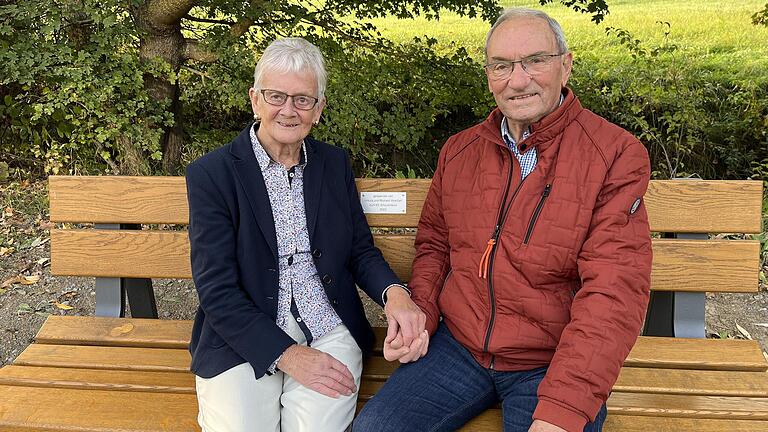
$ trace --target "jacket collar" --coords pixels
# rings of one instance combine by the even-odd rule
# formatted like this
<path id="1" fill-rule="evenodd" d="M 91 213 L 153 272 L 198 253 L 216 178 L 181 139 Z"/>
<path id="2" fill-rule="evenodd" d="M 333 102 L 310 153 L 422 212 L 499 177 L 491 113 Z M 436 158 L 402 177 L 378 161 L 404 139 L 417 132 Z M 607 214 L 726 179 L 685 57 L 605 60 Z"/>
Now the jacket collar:
<path id="1" fill-rule="evenodd" d="M 311 138 L 305 138 L 306 148 L 306 164 L 304 168 L 304 181 L 303 185 L 306 217 L 310 241 L 314 238 L 315 229 L 322 192 L 322 181 L 324 177 L 325 154 L 321 149 L 320 143 Z"/>
<path id="2" fill-rule="evenodd" d="M 530 126 L 531 133 L 529 137 L 516 143 L 521 153 L 524 151 L 519 147 L 524 144 L 529 148 L 535 146 L 539 151 L 543 151 L 552 141 L 557 136 L 573 121 L 583 109 L 578 99 L 570 88 L 564 87 L 562 91 L 564 99 L 561 105 L 551 113 Z M 506 146 L 500 134 L 501 123 L 503 115 L 497 106 L 480 126 L 479 134 L 485 138 L 497 143 L 502 146 Z"/>
<path id="3" fill-rule="evenodd" d="M 269 246 L 276 261 L 278 256 L 277 241 L 275 227 L 269 197 L 259 164 L 251 145 L 250 134 L 251 124 L 232 141 L 229 151 L 233 159 L 233 169 L 245 193 L 253 215 Z"/>

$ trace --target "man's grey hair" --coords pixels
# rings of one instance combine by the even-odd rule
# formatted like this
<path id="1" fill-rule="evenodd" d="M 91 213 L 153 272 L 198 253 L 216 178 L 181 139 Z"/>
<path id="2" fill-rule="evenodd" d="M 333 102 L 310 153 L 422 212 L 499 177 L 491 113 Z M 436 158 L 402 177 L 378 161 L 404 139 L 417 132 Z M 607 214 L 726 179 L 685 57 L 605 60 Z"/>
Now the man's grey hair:
<path id="1" fill-rule="evenodd" d="M 487 58 L 487 51 L 490 39 L 495 30 L 504 22 L 514 18 L 518 18 L 522 17 L 543 19 L 547 22 L 555 37 L 558 51 L 565 54 L 568 50 L 565 35 L 559 23 L 544 12 L 539 10 L 520 7 L 512 7 L 504 10 L 488 32 L 485 45 L 485 52 Z"/>
<path id="2" fill-rule="evenodd" d="M 309 71 L 316 77 L 318 98 L 323 98 L 327 83 L 327 75 L 323 55 L 317 47 L 303 38 L 282 38 L 274 41 L 265 49 L 254 70 L 254 80 L 253 89 L 261 90 L 261 80 L 266 72 L 287 73 Z"/>

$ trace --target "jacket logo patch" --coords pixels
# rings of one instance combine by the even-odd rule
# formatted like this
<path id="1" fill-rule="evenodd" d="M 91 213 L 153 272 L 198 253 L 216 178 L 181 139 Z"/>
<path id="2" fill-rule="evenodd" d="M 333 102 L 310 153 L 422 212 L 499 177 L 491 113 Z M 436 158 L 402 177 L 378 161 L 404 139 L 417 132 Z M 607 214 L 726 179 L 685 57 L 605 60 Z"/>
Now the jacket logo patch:
<path id="1" fill-rule="evenodd" d="M 631 215 L 635 213 L 639 207 L 641 203 L 641 198 L 637 198 L 633 203 L 630 209 L 629 214 Z"/>

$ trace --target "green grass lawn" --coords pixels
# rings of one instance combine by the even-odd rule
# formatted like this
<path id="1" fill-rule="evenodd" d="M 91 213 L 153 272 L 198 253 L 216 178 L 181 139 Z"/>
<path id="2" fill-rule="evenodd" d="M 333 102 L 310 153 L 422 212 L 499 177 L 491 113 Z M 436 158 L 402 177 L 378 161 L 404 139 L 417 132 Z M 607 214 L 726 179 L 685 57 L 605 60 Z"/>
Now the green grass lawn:
<path id="1" fill-rule="evenodd" d="M 669 41 L 679 47 L 676 55 L 722 73 L 732 74 L 740 81 L 768 81 L 768 27 L 751 24 L 751 15 L 764 7 L 765 0 L 737 0 L 727 1 L 705 0 L 609 0 L 609 14 L 602 23 L 594 25 L 590 15 L 577 13 L 557 2 L 543 7 L 536 1 L 502 1 L 503 6 L 519 5 L 541 8 L 559 21 L 564 29 L 571 49 L 577 58 L 581 55 L 599 59 L 606 66 L 629 57 L 627 50 L 618 43 L 616 38 L 605 34 L 605 27 L 618 27 L 629 31 L 651 48 L 664 42 L 664 27 L 658 21 L 671 23 Z M 379 19 L 372 21 L 386 36 L 398 41 L 407 41 L 415 36 L 426 35 L 438 39 L 440 50 L 451 50 L 455 46 L 464 46 L 473 57 L 481 60 L 485 35 L 490 25 L 479 18 L 471 19 L 444 12 L 439 21 L 418 20 Z"/>

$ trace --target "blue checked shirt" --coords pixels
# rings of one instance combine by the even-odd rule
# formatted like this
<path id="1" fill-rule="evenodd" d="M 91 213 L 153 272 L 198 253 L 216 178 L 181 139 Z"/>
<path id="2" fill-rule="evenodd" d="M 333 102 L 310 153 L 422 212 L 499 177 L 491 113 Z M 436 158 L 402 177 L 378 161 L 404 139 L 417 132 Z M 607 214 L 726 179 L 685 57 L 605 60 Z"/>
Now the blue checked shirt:
<path id="1" fill-rule="evenodd" d="M 516 142 L 508 132 L 507 121 L 506 117 L 503 117 L 501 124 L 501 135 L 508 147 L 519 161 L 521 168 L 521 178 L 524 179 L 533 171 L 537 163 L 537 152 L 535 147 L 531 147 L 525 153 L 520 153 L 517 147 Z M 530 129 L 523 131 L 522 140 L 524 140 L 530 136 Z"/>

